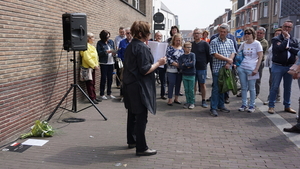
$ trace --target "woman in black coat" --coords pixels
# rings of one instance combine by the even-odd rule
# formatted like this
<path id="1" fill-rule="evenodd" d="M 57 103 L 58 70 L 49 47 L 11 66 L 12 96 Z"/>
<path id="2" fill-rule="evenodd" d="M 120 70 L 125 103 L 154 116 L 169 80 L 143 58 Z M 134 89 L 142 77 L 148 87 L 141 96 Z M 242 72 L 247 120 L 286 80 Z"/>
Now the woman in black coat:
<path id="1" fill-rule="evenodd" d="M 148 109 L 152 114 L 156 114 L 156 92 L 154 71 L 160 66 L 166 64 L 166 59 L 164 56 L 155 63 L 153 57 L 147 44 L 150 34 L 150 23 L 142 21 L 137 21 L 133 23 L 131 28 L 131 32 L 133 39 L 126 49 L 124 59 L 123 85 L 124 95 L 124 100 L 125 108 L 128 109 L 127 130 L 127 140 L 128 148 L 132 148 L 136 147 L 136 155 L 140 156 L 153 155 L 157 153 L 157 151 L 148 148 L 146 141 L 145 135 L 146 123 L 147 125 Z"/>

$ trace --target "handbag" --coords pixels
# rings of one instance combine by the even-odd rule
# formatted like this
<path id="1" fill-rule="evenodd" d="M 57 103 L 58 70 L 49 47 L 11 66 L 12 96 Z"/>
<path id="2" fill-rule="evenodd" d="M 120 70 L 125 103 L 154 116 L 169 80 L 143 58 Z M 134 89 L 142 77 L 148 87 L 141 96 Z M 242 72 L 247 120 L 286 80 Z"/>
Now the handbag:
<path id="1" fill-rule="evenodd" d="M 93 80 L 92 75 L 92 73 L 93 69 L 91 68 L 85 68 L 81 66 L 80 69 L 80 81 L 86 81 Z"/>
<path id="2" fill-rule="evenodd" d="M 115 60 L 115 61 L 117 64 L 115 65 L 117 65 L 119 69 L 123 68 L 123 63 L 121 59 L 121 58 L 116 57 Z"/>
<path id="3" fill-rule="evenodd" d="M 244 42 L 240 48 L 241 50 L 240 49 L 235 57 L 235 64 L 236 66 L 240 66 L 244 58 L 243 48 L 244 46 Z"/>

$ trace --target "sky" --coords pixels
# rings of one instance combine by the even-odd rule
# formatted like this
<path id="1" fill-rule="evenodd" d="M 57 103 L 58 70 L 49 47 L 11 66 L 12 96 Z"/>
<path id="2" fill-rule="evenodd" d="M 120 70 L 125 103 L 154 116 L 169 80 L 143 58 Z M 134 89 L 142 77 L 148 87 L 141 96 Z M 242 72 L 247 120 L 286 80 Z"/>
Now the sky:
<path id="1" fill-rule="evenodd" d="M 214 22 L 215 19 L 225 13 L 225 8 L 232 8 L 232 2 L 229 0 L 161 0 L 167 7 L 171 12 L 178 16 L 180 28 L 180 30 L 192 30 L 196 28 L 205 28 L 207 27 Z"/>

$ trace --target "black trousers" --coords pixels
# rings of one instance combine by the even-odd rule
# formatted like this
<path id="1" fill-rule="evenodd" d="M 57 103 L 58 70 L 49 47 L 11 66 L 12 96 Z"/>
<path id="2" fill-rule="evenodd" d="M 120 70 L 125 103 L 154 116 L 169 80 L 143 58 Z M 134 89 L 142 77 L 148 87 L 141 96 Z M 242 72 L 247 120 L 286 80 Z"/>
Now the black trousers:
<path id="1" fill-rule="evenodd" d="M 165 76 L 166 78 L 166 68 L 163 68 L 159 67 L 158 66 L 157 71 L 158 69 L 159 79 L 161 83 L 161 90 L 160 95 L 162 98 L 165 94 L 165 90 L 166 84 L 165 86 L 166 80 Z"/>
<path id="2" fill-rule="evenodd" d="M 148 113 L 148 111 L 146 107 L 144 107 L 144 110 L 138 114 L 134 114 L 131 110 L 128 109 L 127 128 L 127 144 L 136 144 L 136 152 L 143 152 L 147 150 L 148 148 L 146 141 L 145 133 L 147 121 Z"/>

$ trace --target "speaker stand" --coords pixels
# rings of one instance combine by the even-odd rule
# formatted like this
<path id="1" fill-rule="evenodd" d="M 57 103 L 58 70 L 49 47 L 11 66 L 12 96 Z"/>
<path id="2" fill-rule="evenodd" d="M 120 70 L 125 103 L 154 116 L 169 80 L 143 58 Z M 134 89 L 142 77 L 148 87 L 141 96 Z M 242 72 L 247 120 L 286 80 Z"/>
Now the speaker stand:
<path id="1" fill-rule="evenodd" d="M 101 114 L 104 119 L 104 120 L 108 120 L 107 119 L 101 112 L 98 108 L 84 91 L 76 82 L 77 82 L 76 65 L 76 55 L 74 50 L 73 53 L 73 59 L 70 60 L 73 62 L 73 76 L 74 82 L 70 87 L 66 93 L 58 104 L 54 110 L 50 115 L 47 120 L 48 123 L 52 117 L 58 109 L 62 103 L 71 91 L 73 88 L 73 95 L 72 110 L 68 110 L 69 109 L 63 108 L 64 109 L 65 109 L 74 113 L 77 113 L 88 108 L 92 106 Z M 92 105 L 84 108 L 78 111 L 77 110 L 77 101 L 76 88 L 78 88 L 81 92 L 89 101 Z"/>

